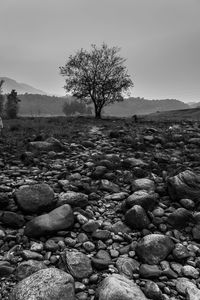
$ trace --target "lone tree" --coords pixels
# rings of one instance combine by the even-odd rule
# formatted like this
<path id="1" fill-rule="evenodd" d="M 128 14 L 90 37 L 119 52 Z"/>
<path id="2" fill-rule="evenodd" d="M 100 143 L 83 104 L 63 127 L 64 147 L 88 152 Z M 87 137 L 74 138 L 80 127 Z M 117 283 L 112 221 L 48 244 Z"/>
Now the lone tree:
<path id="1" fill-rule="evenodd" d="M 7 118 L 12 119 L 17 118 L 17 116 L 19 108 L 18 102 L 20 102 L 20 101 L 17 97 L 17 92 L 13 89 L 10 94 L 7 95 L 6 110 L 6 112 Z"/>
<path id="2" fill-rule="evenodd" d="M 70 56 L 65 66 L 59 68 L 62 76 L 66 77 L 66 83 L 64 87 L 66 92 L 70 92 L 73 96 L 85 101 L 88 103 L 92 101 L 94 105 L 95 113 L 96 118 L 101 118 L 101 112 L 103 107 L 117 101 L 122 101 L 124 93 L 128 91 L 133 85 L 131 78 L 127 73 L 126 67 L 124 64 L 126 60 L 117 54 L 121 50 L 117 47 L 112 47 L 110 48 L 105 44 L 98 48 L 95 44 L 91 46 L 91 51 L 81 49 L 74 55 Z"/>

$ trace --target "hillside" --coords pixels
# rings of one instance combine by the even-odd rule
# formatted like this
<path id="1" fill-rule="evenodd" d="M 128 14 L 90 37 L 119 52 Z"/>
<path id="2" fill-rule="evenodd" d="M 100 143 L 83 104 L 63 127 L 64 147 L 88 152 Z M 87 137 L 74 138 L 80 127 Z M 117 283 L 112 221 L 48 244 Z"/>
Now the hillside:
<path id="1" fill-rule="evenodd" d="M 176 121 L 185 120 L 200 121 L 200 107 L 196 107 L 198 108 L 194 108 L 179 110 L 173 110 L 162 112 L 158 112 L 150 114 L 144 117 L 145 120 L 162 121 L 172 120 Z"/>
<path id="2" fill-rule="evenodd" d="M 181 109 L 188 109 L 189 105 L 177 100 L 172 99 L 160 100 L 148 100 L 141 98 L 129 98 L 122 102 L 116 103 L 110 106 L 105 108 L 103 115 L 108 116 L 127 117 L 131 116 L 135 114 L 145 114 L 154 113 L 157 111 L 165 111 Z M 60 116 L 64 115 L 63 112 L 63 105 L 66 101 L 68 102 L 73 101 L 71 96 L 65 97 L 59 97 L 43 95 L 24 94 L 18 96 L 21 101 L 20 106 L 19 114 L 29 116 Z"/>
<path id="3" fill-rule="evenodd" d="M 148 114 L 153 113 L 157 111 L 165 111 L 181 109 L 185 109 L 189 108 L 189 105 L 181 101 L 175 99 L 153 100 L 149 100 L 142 98 L 129 98 L 123 102 L 119 102 L 114 104 L 113 105 L 106 108 L 105 113 L 106 115 L 117 116 L 131 116 L 135 114 Z"/>
<path id="4" fill-rule="evenodd" d="M 16 90 L 18 94 L 23 94 L 27 93 L 32 94 L 44 94 L 42 95 L 48 94 L 43 91 L 31 86 L 31 85 L 24 83 L 20 83 L 10 78 L 6 77 L 0 77 L 0 80 L 4 80 L 3 88 L 3 92 L 6 93 L 10 93 L 12 89 L 14 89 Z"/>

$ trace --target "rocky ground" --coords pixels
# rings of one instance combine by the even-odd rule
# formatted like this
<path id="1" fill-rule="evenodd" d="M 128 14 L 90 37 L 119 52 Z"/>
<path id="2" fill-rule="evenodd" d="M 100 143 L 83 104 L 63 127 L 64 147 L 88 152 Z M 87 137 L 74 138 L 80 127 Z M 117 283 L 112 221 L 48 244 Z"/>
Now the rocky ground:
<path id="1" fill-rule="evenodd" d="M 7 124 L 0 142 L 0 298 L 14 300 L 69 300 L 76 299 L 119 300 L 141 299 L 169 300 L 181 299 L 200 300 L 200 207 L 199 203 L 200 197 L 200 128 L 197 123 L 187 122 L 179 124 L 159 123 L 143 123 L 135 124 L 130 120 L 107 120 L 95 122 L 89 119 L 76 119 L 63 123 L 47 120 L 45 126 L 40 124 L 40 132 L 24 125 Z"/>

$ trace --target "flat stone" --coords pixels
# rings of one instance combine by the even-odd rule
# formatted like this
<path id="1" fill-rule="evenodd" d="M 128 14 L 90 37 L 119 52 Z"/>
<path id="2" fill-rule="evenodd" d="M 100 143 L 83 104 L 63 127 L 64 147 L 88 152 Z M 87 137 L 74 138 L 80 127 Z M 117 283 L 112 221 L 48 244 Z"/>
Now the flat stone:
<path id="1" fill-rule="evenodd" d="M 87 206 L 88 204 L 88 196 L 82 193 L 75 192 L 71 191 L 69 191 L 65 193 L 60 193 L 58 198 L 57 205 L 58 206 L 60 206 L 64 204 L 68 204 L 72 206 L 73 207 L 82 207 L 82 208 Z"/>
<path id="2" fill-rule="evenodd" d="M 47 234 L 52 234 L 57 231 L 61 230 L 65 230 L 69 228 L 73 225 L 74 221 L 74 219 L 73 212 L 71 208 L 68 204 L 64 204 L 64 205 L 57 208 L 50 212 L 50 213 L 39 216 L 34 218 L 26 224 L 25 231 L 24 230 L 25 235 L 29 236 L 30 237 L 36 237 L 43 236 Z"/>

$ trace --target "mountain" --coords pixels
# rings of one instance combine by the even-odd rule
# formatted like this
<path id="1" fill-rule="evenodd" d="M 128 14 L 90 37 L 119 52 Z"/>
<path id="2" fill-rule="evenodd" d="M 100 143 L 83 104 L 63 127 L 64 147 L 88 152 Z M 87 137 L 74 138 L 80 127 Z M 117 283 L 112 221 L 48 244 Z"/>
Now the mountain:
<path id="1" fill-rule="evenodd" d="M 25 83 L 20 83 L 10 78 L 6 77 L 0 77 L 0 80 L 4 80 L 4 83 L 2 87 L 3 91 L 3 93 L 10 93 L 12 89 L 14 89 L 16 90 L 18 94 L 26 94 L 24 93 L 33 94 L 41 94 L 43 95 L 48 94 L 43 91 L 33 87 Z"/>
<path id="2" fill-rule="evenodd" d="M 190 107 L 189 105 L 181 101 L 175 99 L 153 100 L 149 100 L 142 98 L 138 98 L 140 97 L 135 98 L 131 97 L 122 102 L 117 102 L 109 106 L 104 109 L 104 114 L 106 115 L 123 117 L 124 116 L 129 117 L 127 116 L 131 116 L 135 114 L 143 114 L 141 115 L 153 113 L 159 111 L 165 111 L 182 109 L 186 109 Z"/>

